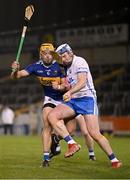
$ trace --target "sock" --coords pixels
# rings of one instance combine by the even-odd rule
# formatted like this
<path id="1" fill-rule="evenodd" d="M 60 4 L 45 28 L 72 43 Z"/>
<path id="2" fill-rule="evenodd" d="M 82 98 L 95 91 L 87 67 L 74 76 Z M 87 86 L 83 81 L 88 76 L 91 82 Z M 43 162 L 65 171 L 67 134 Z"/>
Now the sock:
<path id="1" fill-rule="evenodd" d="M 108 156 L 111 162 L 115 162 L 119 161 L 115 156 L 113 152 L 112 154 Z"/>
<path id="2" fill-rule="evenodd" d="M 49 152 L 44 152 L 43 155 L 43 160 L 48 161 L 49 161 Z"/>
<path id="3" fill-rule="evenodd" d="M 69 135 L 64 138 L 64 139 L 68 144 L 72 144 L 77 143 L 72 139 L 73 138 Z"/>
<path id="4" fill-rule="evenodd" d="M 95 154 L 93 150 L 94 149 L 89 149 L 89 156 L 95 156 Z"/>

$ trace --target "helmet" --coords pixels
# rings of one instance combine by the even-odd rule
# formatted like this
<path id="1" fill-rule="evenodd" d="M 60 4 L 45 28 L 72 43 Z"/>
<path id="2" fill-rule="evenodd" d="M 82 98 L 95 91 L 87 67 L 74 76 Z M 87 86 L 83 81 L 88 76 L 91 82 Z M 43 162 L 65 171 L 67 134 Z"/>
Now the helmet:
<path id="1" fill-rule="evenodd" d="M 50 51 L 50 52 L 53 56 L 56 61 L 60 64 L 62 64 L 62 62 L 60 57 L 57 52 L 55 52 L 54 46 L 50 43 L 43 43 L 42 45 L 41 43 L 40 50 L 40 55 L 42 51 L 47 51 L 45 50 L 49 51 Z"/>
<path id="2" fill-rule="evenodd" d="M 56 50 L 57 53 L 61 55 L 62 54 L 66 52 L 71 52 L 72 54 L 72 50 L 71 47 L 67 44 L 63 44 L 59 46 Z"/>
<path id="3" fill-rule="evenodd" d="M 54 46 L 50 43 L 43 43 L 42 45 L 41 43 L 40 50 L 40 54 L 41 52 L 42 51 L 46 51 L 46 50 L 54 52 Z"/>

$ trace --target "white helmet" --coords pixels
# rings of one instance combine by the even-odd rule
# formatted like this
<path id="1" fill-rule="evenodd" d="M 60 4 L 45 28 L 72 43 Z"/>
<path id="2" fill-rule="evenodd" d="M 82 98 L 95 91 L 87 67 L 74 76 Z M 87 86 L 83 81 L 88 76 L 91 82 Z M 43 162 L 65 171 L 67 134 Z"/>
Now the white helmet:
<path id="1" fill-rule="evenodd" d="M 56 50 L 57 53 L 61 55 L 62 54 L 66 52 L 71 52 L 72 54 L 72 50 L 71 47 L 67 44 L 63 44 L 59 46 Z"/>

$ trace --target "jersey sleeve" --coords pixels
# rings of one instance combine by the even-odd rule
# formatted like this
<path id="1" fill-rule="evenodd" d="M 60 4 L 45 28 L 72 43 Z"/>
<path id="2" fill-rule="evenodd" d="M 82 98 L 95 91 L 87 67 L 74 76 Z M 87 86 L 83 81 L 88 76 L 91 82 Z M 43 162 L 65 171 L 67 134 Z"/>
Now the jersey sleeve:
<path id="1" fill-rule="evenodd" d="M 34 69 L 34 64 L 31 64 L 29 65 L 24 69 L 30 74 L 33 74 L 35 72 Z"/>
<path id="2" fill-rule="evenodd" d="M 86 59 L 80 58 L 76 61 L 76 72 L 79 73 L 85 72 L 88 73 L 89 72 L 89 68 L 88 63 L 84 60 Z"/>

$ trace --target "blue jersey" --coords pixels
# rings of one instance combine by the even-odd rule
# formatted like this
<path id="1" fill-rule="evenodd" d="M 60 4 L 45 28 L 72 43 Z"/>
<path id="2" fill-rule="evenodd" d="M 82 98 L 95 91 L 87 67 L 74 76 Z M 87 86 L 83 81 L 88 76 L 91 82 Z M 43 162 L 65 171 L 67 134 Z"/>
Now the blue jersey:
<path id="1" fill-rule="evenodd" d="M 44 91 L 44 95 L 52 98 L 57 101 L 61 101 L 62 99 L 62 97 L 63 93 L 57 90 L 54 90 L 52 87 L 52 83 L 53 81 L 57 81 L 60 85 L 61 81 L 61 78 L 65 78 L 64 77 L 63 73 L 58 63 L 54 60 L 52 64 L 49 66 L 44 65 L 43 61 L 41 60 L 39 60 L 39 61 L 30 65 L 25 68 L 25 69 L 29 74 L 33 74 L 37 76 L 38 79 L 43 87 Z"/>

